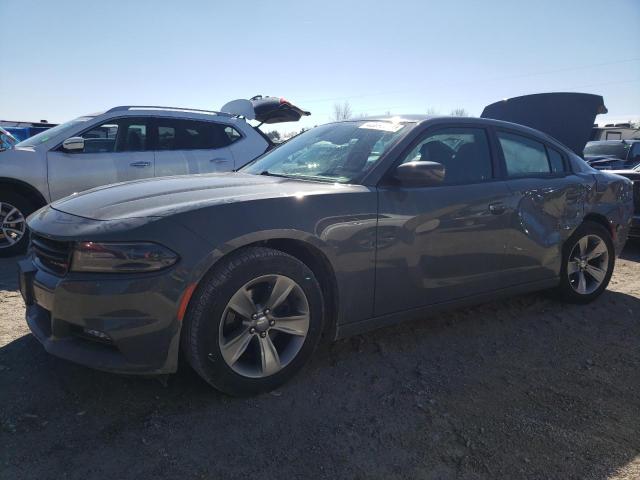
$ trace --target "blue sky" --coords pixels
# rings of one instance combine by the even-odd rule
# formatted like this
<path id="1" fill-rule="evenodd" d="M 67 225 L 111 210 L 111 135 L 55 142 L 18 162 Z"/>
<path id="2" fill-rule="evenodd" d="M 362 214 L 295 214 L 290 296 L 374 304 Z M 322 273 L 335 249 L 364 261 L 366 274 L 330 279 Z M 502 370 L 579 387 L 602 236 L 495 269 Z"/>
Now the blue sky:
<path id="1" fill-rule="evenodd" d="M 444 114 L 459 106 L 478 116 L 484 105 L 503 98 L 544 91 L 582 91 L 602 94 L 611 116 L 621 120 L 640 116 L 640 0 L 510 1 L 342 1 L 324 0 L 252 2 L 176 1 L 63 1 L 0 0 L 0 44 L 4 53 L 0 74 L 0 119 L 60 121 L 120 104 L 144 104 L 217 109 L 228 100 L 260 94 L 283 96 L 314 113 L 301 124 L 307 127 L 329 121 L 335 102 L 349 101 L 355 114 L 426 113 L 429 108 Z M 291 130 L 301 125 L 286 124 L 280 130 Z"/>

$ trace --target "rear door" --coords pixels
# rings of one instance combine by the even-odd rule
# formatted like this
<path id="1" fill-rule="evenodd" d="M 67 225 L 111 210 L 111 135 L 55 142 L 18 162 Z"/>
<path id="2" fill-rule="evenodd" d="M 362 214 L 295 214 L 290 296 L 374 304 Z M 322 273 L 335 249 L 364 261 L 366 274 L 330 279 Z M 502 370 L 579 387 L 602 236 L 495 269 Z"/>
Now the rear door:
<path id="1" fill-rule="evenodd" d="M 232 171 L 235 167 L 234 157 L 229 147 L 235 140 L 237 132 L 233 129 L 228 130 L 226 125 L 211 121 L 193 120 L 173 118 L 156 118 L 154 124 L 154 134 L 156 138 L 155 163 L 155 176 L 163 176 L 205 173 Z"/>
<path id="2" fill-rule="evenodd" d="M 496 129 L 497 144 L 503 159 L 503 166 L 511 194 L 508 201 L 508 209 L 511 215 L 507 253 L 505 257 L 505 271 L 511 283 L 515 284 L 551 278 L 558 275 L 563 244 L 570 234 L 582 222 L 585 194 L 591 187 L 588 177 L 582 177 L 571 172 L 568 160 L 562 150 L 537 138 L 515 131 Z"/>
<path id="3" fill-rule="evenodd" d="M 150 177 L 154 176 L 154 155 L 149 146 L 149 118 L 124 117 L 96 124 L 78 136 L 85 138 L 85 146 L 83 151 L 66 152 L 60 145 L 47 153 L 49 190 L 52 200 L 95 187 L 108 184 Z"/>
<path id="4" fill-rule="evenodd" d="M 446 170 L 444 184 L 427 187 L 410 187 L 397 185 L 391 181 L 379 187 L 379 210 L 377 244 L 375 310 L 377 316 L 469 296 L 501 288 L 505 284 L 502 273 L 504 255 L 508 238 L 508 217 L 505 205 L 510 192 L 505 182 L 496 177 L 487 129 L 475 126 L 453 126 L 427 130 L 402 158 L 402 162 L 421 161 L 433 161 L 443 164 Z"/>

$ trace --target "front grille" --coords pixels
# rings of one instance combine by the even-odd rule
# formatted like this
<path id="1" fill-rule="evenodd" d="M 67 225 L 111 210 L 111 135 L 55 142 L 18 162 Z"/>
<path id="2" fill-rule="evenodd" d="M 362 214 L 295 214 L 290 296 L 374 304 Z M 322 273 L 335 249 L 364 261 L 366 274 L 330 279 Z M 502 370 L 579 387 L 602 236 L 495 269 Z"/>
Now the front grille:
<path id="1" fill-rule="evenodd" d="M 63 275 L 67 273 L 70 264 L 71 246 L 71 242 L 67 242 L 52 240 L 32 232 L 31 235 L 31 247 L 35 260 L 45 269 L 59 275 Z"/>

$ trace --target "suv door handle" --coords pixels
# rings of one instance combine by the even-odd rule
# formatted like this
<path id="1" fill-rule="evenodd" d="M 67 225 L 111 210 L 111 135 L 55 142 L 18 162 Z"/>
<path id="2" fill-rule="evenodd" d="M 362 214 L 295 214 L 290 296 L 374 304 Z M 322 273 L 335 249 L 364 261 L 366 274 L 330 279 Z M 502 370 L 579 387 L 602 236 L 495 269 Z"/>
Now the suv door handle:
<path id="1" fill-rule="evenodd" d="M 218 157 L 208 160 L 212 163 L 223 163 L 228 161 L 226 158 L 222 157 Z"/>
<path id="2" fill-rule="evenodd" d="M 496 215 L 500 215 L 506 211 L 506 207 L 503 203 L 499 202 L 495 203 L 493 203 L 489 205 L 489 210 L 492 214 Z"/>
<path id="3" fill-rule="evenodd" d="M 151 166 L 151 162 L 145 161 L 137 161 L 139 162 L 130 163 L 130 166 L 135 167 L 144 168 L 142 167 L 147 167 Z"/>

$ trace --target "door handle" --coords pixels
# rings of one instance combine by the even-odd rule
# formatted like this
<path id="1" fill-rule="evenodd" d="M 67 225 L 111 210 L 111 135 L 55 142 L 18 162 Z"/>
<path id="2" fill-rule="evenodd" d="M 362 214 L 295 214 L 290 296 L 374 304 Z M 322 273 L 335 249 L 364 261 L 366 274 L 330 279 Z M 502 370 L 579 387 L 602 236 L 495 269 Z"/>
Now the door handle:
<path id="1" fill-rule="evenodd" d="M 140 161 L 136 162 L 130 163 L 130 166 L 135 167 L 144 168 L 142 167 L 147 167 L 151 166 L 151 162 L 145 161 Z"/>
<path id="2" fill-rule="evenodd" d="M 506 211 L 506 206 L 502 203 L 493 203 L 489 205 L 489 210 L 492 214 L 496 215 L 500 215 Z"/>
<path id="3" fill-rule="evenodd" d="M 130 166 L 137 167 L 149 167 L 151 164 L 151 162 L 145 161 L 140 161 L 131 163 L 130 162 Z"/>
<path id="4" fill-rule="evenodd" d="M 228 161 L 226 158 L 222 157 L 218 157 L 208 160 L 212 163 L 223 163 Z"/>

